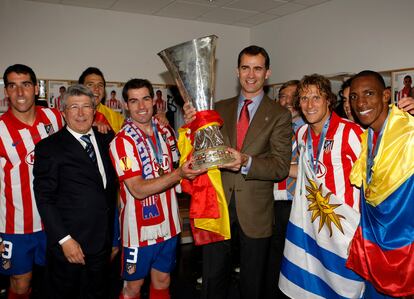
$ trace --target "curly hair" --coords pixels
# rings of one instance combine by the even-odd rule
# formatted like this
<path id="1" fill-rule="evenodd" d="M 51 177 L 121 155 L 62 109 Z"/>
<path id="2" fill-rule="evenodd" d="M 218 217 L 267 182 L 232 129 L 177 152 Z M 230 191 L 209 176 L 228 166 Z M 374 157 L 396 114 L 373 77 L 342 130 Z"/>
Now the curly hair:
<path id="1" fill-rule="evenodd" d="M 300 94 L 311 86 L 316 86 L 321 95 L 325 96 L 329 104 L 329 110 L 332 111 L 335 107 L 337 99 L 336 95 L 332 92 L 331 85 L 329 79 L 321 75 L 317 74 L 313 74 L 309 75 L 305 75 L 300 81 L 298 86 L 297 95 L 293 102 L 294 108 L 300 111 Z"/>

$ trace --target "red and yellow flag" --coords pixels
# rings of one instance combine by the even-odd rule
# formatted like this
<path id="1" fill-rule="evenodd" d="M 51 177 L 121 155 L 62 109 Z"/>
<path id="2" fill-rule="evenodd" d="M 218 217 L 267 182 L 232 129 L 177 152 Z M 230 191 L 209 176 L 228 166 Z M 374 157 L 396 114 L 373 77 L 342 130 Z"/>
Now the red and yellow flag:
<path id="1" fill-rule="evenodd" d="M 183 180 L 181 184 L 184 191 L 191 195 L 190 212 L 189 211 L 190 223 L 192 228 L 193 238 L 196 245 L 202 245 L 224 240 L 230 239 L 230 223 L 227 204 L 221 180 L 221 171 L 216 167 L 208 170 L 208 172 L 199 176 L 193 180 Z M 195 120 L 189 124 L 179 129 L 179 134 L 178 147 L 181 154 L 180 165 L 181 165 L 191 158 L 193 151 L 194 136 L 196 132 L 208 126 L 215 125 L 221 126 L 223 122 L 217 112 L 213 110 L 197 112 Z"/>

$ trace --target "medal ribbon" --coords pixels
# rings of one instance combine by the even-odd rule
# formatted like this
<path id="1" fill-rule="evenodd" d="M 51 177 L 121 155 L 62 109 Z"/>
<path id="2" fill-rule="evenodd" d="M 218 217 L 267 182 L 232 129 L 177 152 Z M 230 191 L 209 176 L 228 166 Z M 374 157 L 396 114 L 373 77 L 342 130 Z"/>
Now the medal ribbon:
<path id="1" fill-rule="evenodd" d="M 372 179 L 372 170 L 374 162 L 374 158 L 376 157 L 382 137 L 385 128 L 388 120 L 389 113 L 388 111 L 388 115 L 384 123 L 378 136 L 377 142 L 376 143 L 374 148 L 373 141 L 373 137 L 374 133 L 373 129 L 369 127 L 368 130 L 368 137 L 367 144 L 368 142 L 367 151 L 367 162 L 366 175 L 367 185 L 369 185 Z"/>
<path id="2" fill-rule="evenodd" d="M 154 146 L 152 139 L 153 138 L 148 137 L 147 139 L 154 153 L 155 153 L 156 159 L 158 163 L 160 168 L 162 168 L 163 162 L 163 157 L 160 139 L 159 138 L 158 129 L 154 121 L 151 121 L 153 130 L 153 134 L 155 135 L 156 144 Z"/>
<path id="3" fill-rule="evenodd" d="M 318 144 L 317 154 L 316 155 L 316 160 L 315 158 L 313 149 L 313 145 L 311 133 L 311 129 L 310 125 L 308 128 L 307 141 L 307 150 L 311 161 L 311 165 L 314 171 L 315 175 L 317 174 L 318 159 L 319 157 L 325 140 L 326 134 L 328 130 L 329 125 L 331 116 L 329 116 L 329 117 L 325 122 L 323 126 Z"/>

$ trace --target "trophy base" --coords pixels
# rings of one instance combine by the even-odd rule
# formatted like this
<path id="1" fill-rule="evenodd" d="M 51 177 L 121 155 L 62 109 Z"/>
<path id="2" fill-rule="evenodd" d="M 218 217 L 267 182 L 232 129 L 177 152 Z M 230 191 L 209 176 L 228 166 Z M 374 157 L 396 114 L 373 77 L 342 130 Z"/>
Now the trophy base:
<path id="1" fill-rule="evenodd" d="M 227 150 L 227 146 L 218 146 L 214 147 L 200 150 L 193 152 L 193 157 L 194 161 L 192 166 L 195 170 L 207 168 L 210 169 L 224 164 L 229 163 L 235 160 L 232 154 Z"/>

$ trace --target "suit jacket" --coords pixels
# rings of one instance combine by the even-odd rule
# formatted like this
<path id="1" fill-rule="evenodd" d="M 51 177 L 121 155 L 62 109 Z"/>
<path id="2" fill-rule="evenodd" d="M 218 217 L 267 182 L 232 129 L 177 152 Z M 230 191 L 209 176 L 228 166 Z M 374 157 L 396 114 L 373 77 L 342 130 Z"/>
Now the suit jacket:
<path id="1" fill-rule="evenodd" d="M 81 144 L 65 127 L 58 132 L 39 142 L 35 147 L 34 180 L 34 190 L 36 202 L 45 228 L 49 248 L 58 253 L 62 251 L 58 241 L 69 234 L 80 244 L 84 254 L 95 254 L 111 246 L 113 219 L 116 197 L 116 176 L 109 155 L 109 144 L 114 134 L 104 134 L 94 131 L 107 179 L 107 185 L 104 189 L 102 178 L 98 169 L 91 160 Z"/>
<path id="2" fill-rule="evenodd" d="M 273 219 L 273 185 L 275 180 L 282 180 L 288 175 L 291 158 L 291 143 L 292 133 L 290 112 L 265 95 L 250 123 L 241 151 L 243 153 L 250 155 L 252 159 L 251 167 L 247 175 L 242 175 L 241 172 L 222 171 L 222 179 L 225 194 L 228 202 L 234 192 L 238 220 L 243 231 L 249 238 L 262 238 L 271 236 Z M 215 104 L 215 109 L 225 122 L 221 130 L 226 144 L 236 149 L 238 97 L 220 101 Z"/>

